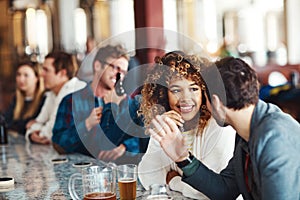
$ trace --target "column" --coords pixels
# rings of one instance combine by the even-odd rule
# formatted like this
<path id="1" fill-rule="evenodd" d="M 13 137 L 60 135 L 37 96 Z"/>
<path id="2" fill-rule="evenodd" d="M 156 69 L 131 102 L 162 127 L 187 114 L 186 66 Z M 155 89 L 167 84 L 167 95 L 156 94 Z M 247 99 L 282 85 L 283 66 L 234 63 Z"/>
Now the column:
<path id="1" fill-rule="evenodd" d="M 153 63 L 154 57 L 162 53 L 160 50 L 164 40 L 163 29 L 162 31 L 163 25 L 163 0 L 134 0 L 135 22 L 135 28 L 140 28 L 153 27 L 153 29 L 150 28 L 137 30 L 136 33 L 136 54 L 141 63 L 142 64 L 149 63 Z M 161 29 L 161 32 L 159 29 L 155 29 L 155 27 Z"/>

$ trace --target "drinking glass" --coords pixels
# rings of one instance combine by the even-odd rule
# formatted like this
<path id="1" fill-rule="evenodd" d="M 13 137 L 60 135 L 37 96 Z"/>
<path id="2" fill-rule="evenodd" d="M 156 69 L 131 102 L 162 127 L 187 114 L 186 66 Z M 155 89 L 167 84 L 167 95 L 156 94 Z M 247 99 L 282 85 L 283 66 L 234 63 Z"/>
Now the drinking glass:
<path id="1" fill-rule="evenodd" d="M 147 198 L 147 199 L 152 200 L 168 200 L 173 199 L 170 195 L 169 197 L 169 193 L 170 191 L 168 185 L 164 184 L 152 184 L 151 186 L 150 184 L 149 195 Z"/>
<path id="2" fill-rule="evenodd" d="M 82 191 L 84 200 L 92 200 L 90 199 L 97 200 L 102 199 L 111 200 L 116 200 L 116 174 L 115 170 L 110 167 L 104 166 L 91 166 L 82 169 L 80 173 L 75 173 L 70 177 L 69 182 L 68 188 L 72 199 L 81 199 L 76 191 L 75 187 L 76 183 L 76 180 L 82 180 Z"/>
<path id="3" fill-rule="evenodd" d="M 135 200 L 136 198 L 137 178 L 137 165 L 133 164 L 126 164 L 122 165 L 119 165 L 117 168 L 118 186 L 119 186 L 120 198 L 122 200 Z"/>

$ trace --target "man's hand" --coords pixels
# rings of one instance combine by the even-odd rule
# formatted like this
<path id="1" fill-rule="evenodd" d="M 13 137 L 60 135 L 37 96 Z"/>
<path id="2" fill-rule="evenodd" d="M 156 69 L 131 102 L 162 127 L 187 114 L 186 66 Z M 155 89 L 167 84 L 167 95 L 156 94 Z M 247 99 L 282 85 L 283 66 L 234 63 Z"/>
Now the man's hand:
<path id="1" fill-rule="evenodd" d="M 29 135 L 29 137 L 31 141 L 39 144 L 43 144 L 47 145 L 50 144 L 50 140 L 49 139 L 45 137 L 42 137 L 38 134 L 41 132 L 37 131 L 35 131 Z"/>
<path id="2" fill-rule="evenodd" d="M 158 141 L 166 154 L 174 161 L 177 162 L 181 161 L 187 158 L 189 154 L 188 155 L 188 150 L 186 144 L 185 145 L 185 140 L 177 126 L 175 122 L 171 119 L 169 117 L 157 115 L 151 122 L 151 128 L 148 130 L 152 137 Z"/>
<path id="3" fill-rule="evenodd" d="M 102 112 L 103 108 L 101 107 L 96 107 L 98 108 L 94 108 L 91 112 L 88 118 L 85 120 L 85 124 L 88 131 L 90 131 L 92 128 L 100 123 L 102 115 Z"/>
<path id="4" fill-rule="evenodd" d="M 105 151 L 101 151 L 98 155 L 98 159 L 105 161 L 111 161 L 115 160 L 120 157 L 125 153 L 126 149 L 125 145 L 124 144 L 120 144 L 119 146 L 111 150 Z"/>
<path id="5" fill-rule="evenodd" d="M 123 96 L 118 96 L 115 91 L 115 89 L 111 90 L 104 96 L 104 102 L 107 103 L 111 103 L 109 102 L 116 103 L 118 106 L 120 102 L 125 98 L 126 98 L 126 94 L 122 95 Z"/>

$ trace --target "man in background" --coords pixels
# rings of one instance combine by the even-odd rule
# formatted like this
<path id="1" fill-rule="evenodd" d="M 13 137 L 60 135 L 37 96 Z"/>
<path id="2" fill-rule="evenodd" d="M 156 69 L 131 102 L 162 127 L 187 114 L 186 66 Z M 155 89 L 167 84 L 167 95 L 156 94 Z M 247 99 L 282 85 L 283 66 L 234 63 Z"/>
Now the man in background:
<path id="1" fill-rule="evenodd" d="M 77 152 L 95 157 L 105 161 L 113 161 L 117 163 L 132 162 L 138 162 L 138 155 L 140 152 L 139 135 L 144 133 L 140 117 L 138 117 L 137 112 L 139 105 L 138 96 L 132 98 L 125 94 L 121 94 L 117 95 L 115 88 L 119 77 L 122 81 L 128 70 L 128 62 L 129 58 L 125 49 L 119 45 L 114 46 L 108 45 L 99 49 L 96 54 L 93 63 L 93 79 L 86 87 L 65 97 L 59 107 L 55 124 L 53 130 L 53 135 L 52 139 L 55 149 L 61 153 L 72 153 Z"/>
<path id="2" fill-rule="evenodd" d="M 47 95 L 45 102 L 39 114 L 35 120 L 31 121 L 29 127 L 26 132 L 26 137 L 28 141 L 41 144 L 47 144 L 51 143 L 52 130 L 54 123 L 56 117 L 57 109 L 63 97 L 70 93 L 82 88 L 87 84 L 75 77 L 78 67 L 75 58 L 70 54 L 63 52 L 52 52 L 47 55 L 43 64 L 43 68 L 42 75 L 44 82 L 45 88 L 49 90 L 46 95 Z"/>

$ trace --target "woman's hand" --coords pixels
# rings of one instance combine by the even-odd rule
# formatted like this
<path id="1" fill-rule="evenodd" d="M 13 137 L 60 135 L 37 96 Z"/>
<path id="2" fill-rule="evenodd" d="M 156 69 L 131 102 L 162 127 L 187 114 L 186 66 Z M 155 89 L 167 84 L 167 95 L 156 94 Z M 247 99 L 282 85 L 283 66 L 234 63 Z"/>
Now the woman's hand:
<path id="1" fill-rule="evenodd" d="M 178 162 L 176 161 L 181 161 L 187 158 L 189 154 L 188 149 L 186 145 L 185 140 L 179 129 L 174 121 L 168 117 L 159 115 L 157 115 L 151 122 L 151 126 L 148 130 L 152 137 L 157 140 L 164 151 L 173 161 Z"/>
<path id="2" fill-rule="evenodd" d="M 36 124 L 36 120 L 32 119 L 34 120 L 29 120 L 31 121 L 27 122 L 26 127 L 26 129 L 29 129 L 35 122 Z"/>
<path id="3" fill-rule="evenodd" d="M 166 112 L 162 114 L 163 117 L 167 116 L 168 117 L 174 121 L 178 127 L 183 127 L 184 121 L 182 118 L 182 116 L 177 112 L 173 110 Z"/>

